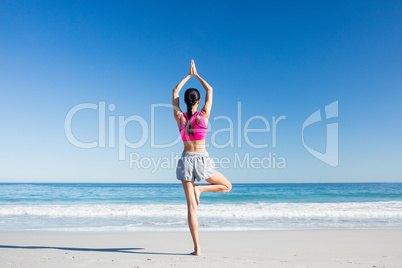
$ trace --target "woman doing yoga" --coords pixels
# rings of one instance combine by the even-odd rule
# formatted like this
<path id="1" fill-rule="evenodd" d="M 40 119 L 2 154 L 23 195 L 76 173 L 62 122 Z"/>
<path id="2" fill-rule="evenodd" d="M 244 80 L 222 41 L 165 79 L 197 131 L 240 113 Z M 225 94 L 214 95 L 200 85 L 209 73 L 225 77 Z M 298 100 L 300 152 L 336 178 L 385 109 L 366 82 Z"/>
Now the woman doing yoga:
<path id="1" fill-rule="evenodd" d="M 172 100 L 173 104 L 174 116 L 184 144 L 184 148 L 181 159 L 178 161 L 176 173 L 178 180 L 181 180 L 187 201 L 188 219 L 188 223 L 194 246 L 194 250 L 191 254 L 199 256 L 201 252 L 198 236 L 198 227 L 197 210 L 199 203 L 201 193 L 206 191 L 215 192 L 229 192 L 232 186 L 228 179 L 219 172 L 215 170 L 215 165 L 213 159 L 209 157 L 205 147 L 205 140 L 207 132 L 207 127 L 212 105 L 213 91 L 212 87 L 198 75 L 194 61 L 192 61 L 189 74 L 173 89 L 173 96 Z M 184 101 L 187 106 L 187 112 L 183 113 L 180 108 L 179 93 L 183 86 L 193 75 L 199 80 L 206 92 L 205 99 L 205 103 L 200 112 L 197 111 L 200 101 L 200 94 L 198 90 L 194 88 L 190 88 L 185 91 L 184 97 Z M 201 181 L 204 180 L 210 184 L 204 185 L 197 185 L 193 183 L 196 181 Z"/>

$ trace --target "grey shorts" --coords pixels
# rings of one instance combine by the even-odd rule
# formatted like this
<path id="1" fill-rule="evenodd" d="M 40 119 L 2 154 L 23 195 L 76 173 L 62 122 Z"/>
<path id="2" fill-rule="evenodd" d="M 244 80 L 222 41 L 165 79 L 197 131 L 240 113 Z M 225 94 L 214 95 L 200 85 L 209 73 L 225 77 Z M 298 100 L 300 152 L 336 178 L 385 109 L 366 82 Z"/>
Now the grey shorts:
<path id="1" fill-rule="evenodd" d="M 182 154 L 182 156 L 178 162 L 176 172 L 177 178 L 178 180 L 193 181 L 197 180 L 198 181 L 204 180 L 209 178 L 213 176 L 215 172 L 215 164 L 212 158 L 209 157 L 207 152 L 188 152 Z"/>

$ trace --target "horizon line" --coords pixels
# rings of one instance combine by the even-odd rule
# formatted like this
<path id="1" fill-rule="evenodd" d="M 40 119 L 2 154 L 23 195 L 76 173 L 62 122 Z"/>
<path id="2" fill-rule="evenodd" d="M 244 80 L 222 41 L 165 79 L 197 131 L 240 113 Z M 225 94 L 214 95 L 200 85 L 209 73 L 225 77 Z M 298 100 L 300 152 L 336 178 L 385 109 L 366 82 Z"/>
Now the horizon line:
<path id="1" fill-rule="evenodd" d="M 176 182 L 177 183 L 171 182 L 22 182 L 1 182 L 0 180 L 0 184 L 179 184 Z M 377 181 L 370 181 L 366 182 L 362 181 L 357 181 L 359 182 L 252 182 L 248 183 L 244 182 L 234 182 L 231 184 L 332 184 L 341 183 L 345 184 L 350 183 L 402 183 L 402 181 L 383 181 L 385 182 Z M 201 182 L 196 182 L 199 183 Z"/>

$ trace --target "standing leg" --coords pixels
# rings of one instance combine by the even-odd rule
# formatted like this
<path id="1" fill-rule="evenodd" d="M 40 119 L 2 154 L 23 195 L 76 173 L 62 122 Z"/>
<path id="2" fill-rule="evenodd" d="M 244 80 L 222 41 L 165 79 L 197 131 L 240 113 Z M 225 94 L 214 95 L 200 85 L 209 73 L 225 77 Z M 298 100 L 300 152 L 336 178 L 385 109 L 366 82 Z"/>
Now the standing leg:
<path id="1" fill-rule="evenodd" d="M 198 239 L 198 227 L 197 210 L 198 206 L 195 195 L 194 186 L 194 182 L 184 181 L 182 181 L 183 187 L 186 197 L 187 201 L 188 217 L 188 223 L 191 235 L 193 240 L 194 246 L 194 251 L 192 254 L 199 256 L 201 255 L 201 250 Z"/>

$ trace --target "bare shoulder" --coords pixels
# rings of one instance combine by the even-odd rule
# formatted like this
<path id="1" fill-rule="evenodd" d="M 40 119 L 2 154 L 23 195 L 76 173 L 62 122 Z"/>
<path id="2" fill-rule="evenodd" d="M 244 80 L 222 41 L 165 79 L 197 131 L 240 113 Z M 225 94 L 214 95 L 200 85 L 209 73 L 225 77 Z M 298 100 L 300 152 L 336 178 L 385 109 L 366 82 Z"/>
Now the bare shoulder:
<path id="1" fill-rule="evenodd" d="M 208 112 L 204 109 L 202 109 L 201 112 L 202 113 L 204 118 L 207 119 L 210 117 L 210 112 Z"/>
<path id="2" fill-rule="evenodd" d="M 180 118 L 183 114 L 183 112 L 181 111 L 177 111 L 174 115 L 175 118 L 180 119 Z"/>
<path id="3" fill-rule="evenodd" d="M 180 120 L 183 114 L 184 113 L 180 111 L 176 113 L 175 112 L 174 117 L 178 125 L 180 124 Z"/>

